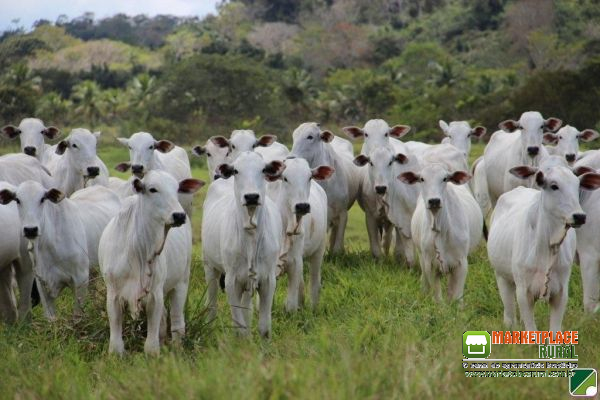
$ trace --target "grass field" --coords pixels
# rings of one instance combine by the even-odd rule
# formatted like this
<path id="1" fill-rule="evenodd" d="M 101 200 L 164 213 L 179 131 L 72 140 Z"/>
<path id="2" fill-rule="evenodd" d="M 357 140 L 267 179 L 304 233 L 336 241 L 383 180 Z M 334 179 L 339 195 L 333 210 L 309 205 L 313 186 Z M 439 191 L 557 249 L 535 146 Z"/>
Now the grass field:
<path id="1" fill-rule="evenodd" d="M 279 280 L 273 311 L 273 333 L 271 341 L 260 340 L 255 329 L 250 340 L 236 338 L 232 330 L 225 295 L 219 294 L 219 320 L 207 326 L 204 321 L 204 282 L 199 243 L 196 239 L 187 312 L 188 336 L 182 349 L 164 348 L 160 358 L 147 358 L 143 353 L 143 322 L 129 321 L 126 327 L 126 356 L 122 359 L 107 355 L 109 329 L 104 304 L 103 282 L 95 272 L 84 320 L 75 325 L 71 319 L 72 294 L 66 290 L 59 301 L 60 320 L 51 326 L 43 319 L 40 308 L 36 308 L 31 325 L 12 327 L 0 326 L 0 398 L 39 399 L 111 398 L 295 399 L 364 398 L 376 399 L 403 398 L 563 398 L 568 396 L 567 378 L 465 378 L 461 364 L 462 335 L 465 330 L 502 330 L 502 307 L 495 281 L 487 259 L 484 244 L 470 259 L 463 309 L 454 304 L 437 304 L 420 290 L 419 276 L 396 264 L 392 258 L 376 263 L 368 252 L 362 211 L 353 207 L 346 237 L 347 255 L 337 258 L 327 258 L 324 264 L 321 304 L 315 312 L 305 310 L 293 315 L 284 313 L 285 278 Z M 580 344 L 577 349 L 581 366 L 597 368 L 600 364 L 600 326 L 598 317 L 583 314 L 580 269 L 575 265 L 570 284 L 570 298 L 562 329 L 579 330 Z M 537 358 L 537 345 L 497 345 L 492 348 L 492 356 L 499 358 L 524 357 Z M 111 166 L 128 158 L 124 149 L 101 149 L 101 157 Z M 540 302 L 536 308 L 538 329 L 548 329 L 548 305 Z M 198 209 L 193 222 L 197 239 L 203 193 L 195 200 Z M 204 168 L 194 163 L 194 175 L 207 180 Z M 475 146 L 474 153 L 482 152 L 482 146 Z"/>

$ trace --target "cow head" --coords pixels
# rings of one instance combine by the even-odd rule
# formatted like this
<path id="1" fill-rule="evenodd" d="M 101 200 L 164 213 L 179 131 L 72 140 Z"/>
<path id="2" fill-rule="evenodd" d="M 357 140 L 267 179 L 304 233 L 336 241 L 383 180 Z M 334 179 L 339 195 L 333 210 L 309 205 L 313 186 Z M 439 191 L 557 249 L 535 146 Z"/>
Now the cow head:
<path id="1" fill-rule="evenodd" d="M 207 164 L 209 173 L 212 180 L 218 179 L 220 176 L 217 170 L 219 165 L 229 162 L 229 157 L 231 153 L 231 147 L 228 139 L 222 136 L 213 136 L 206 142 L 205 146 L 196 146 L 192 149 L 192 153 L 197 156 L 200 157 L 205 154 L 207 158 Z"/>
<path id="2" fill-rule="evenodd" d="M 525 158 L 537 159 L 540 154 L 544 132 L 556 132 L 562 124 L 562 121 L 556 118 L 549 118 L 545 120 L 539 112 L 530 111 L 522 114 L 519 121 L 510 120 L 504 121 L 498 125 L 500 128 L 508 132 L 512 132 L 516 130 L 521 130 L 521 135 L 522 155 L 524 160 Z"/>
<path id="3" fill-rule="evenodd" d="M 378 195 L 383 196 L 387 193 L 392 179 L 394 179 L 394 165 L 408 164 L 408 157 L 401 153 L 395 153 L 387 146 L 385 147 L 378 147 L 373 149 L 368 156 L 362 154 L 357 156 L 354 160 L 354 164 L 360 167 L 368 167 L 369 182 L 373 184 L 373 188 L 366 188 L 372 190 Z"/>
<path id="4" fill-rule="evenodd" d="M 101 171 L 96 152 L 97 140 L 101 133 L 97 131 L 93 133 L 86 129 L 78 128 L 71 131 L 70 135 L 65 139 L 58 143 L 56 150 L 57 154 L 66 156 L 70 165 L 78 174 L 87 179 L 92 179 L 98 176 Z"/>
<path id="5" fill-rule="evenodd" d="M 306 122 L 308 123 L 303 123 L 293 131 L 293 144 L 291 153 L 295 155 L 306 159 L 311 166 L 313 160 L 318 159 L 325 154 L 327 145 L 334 139 L 334 134 L 327 130 L 322 131 L 320 125 L 314 122 Z"/>
<path id="6" fill-rule="evenodd" d="M 27 118 L 22 120 L 18 128 L 11 124 L 2 128 L 2 134 L 9 139 L 20 138 L 21 151 L 26 154 L 41 159 L 44 152 L 44 148 L 45 138 L 52 139 L 56 138 L 61 133 L 55 126 L 45 127 L 42 121 L 36 118 Z"/>
<path id="7" fill-rule="evenodd" d="M 164 153 L 170 152 L 175 146 L 172 142 L 165 140 L 156 141 L 150 133 L 143 132 L 139 132 L 132 135 L 129 139 L 125 138 L 118 138 L 119 142 L 129 148 L 131 170 L 133 174 L 139 178 L 141 178 L 149 171 L 155 168 L 155 150 Z"/>
<path id="8" fill-rule="evenodd" d="M 442 131 L 446 136 L 448 142 L 456 147 L 467 157 L 470 155 L 471 143 L 472 138 L 476 138 L 479 139 L 485 135 L 487 131 L 485 127 L 479 126 L 472 128 L 467 121 L 453 121 L 448 124 L 444 121 L 440 119 L 439 124 Z"/>
<path id="9" fill-rule="evenodd" d="M 389 137 L 399 139 L 409 133 L 411 127 L 406 125 L 396 125 L 390 128 L 387 122 L 381 119 L 374 119 L 368 121 L 362 129 L 355 126 L 344 127 L 343 130 L 350 139 L 354 140 L 360 138 L 364 139 L 363 153 L 368 154 L 371 149 L 381 146 L 389 146 Z"/>
<path id="10" fill-rule="evenodd" d="M 575 164 L 579 150 L 579 141 L 588 142 L 597 138 L 600 135 L 595 130 L 589 129 L 580 132 L 574 127 L 568 125 L 563 127 L 556 133 L 548 133 L 544 134 L 544 142 L 547 144 L 556 144 L 556 154 L 565 157 L 566 161 L 571 165 Z"/>

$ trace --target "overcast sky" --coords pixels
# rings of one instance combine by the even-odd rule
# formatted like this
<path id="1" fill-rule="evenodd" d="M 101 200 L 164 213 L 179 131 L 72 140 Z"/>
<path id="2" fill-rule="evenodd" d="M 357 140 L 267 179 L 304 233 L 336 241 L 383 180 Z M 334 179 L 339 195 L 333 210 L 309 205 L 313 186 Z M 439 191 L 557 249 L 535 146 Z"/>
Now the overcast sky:
<path id="1" fill-rule="evenodd" d="M 39 19 L 47 19 L 54 22 L 60 14 L 64 14 L 71 18 L 79 16 L 86 12 L 93 12 L 96 18 L 101 18 L 119 13 L 124 13 L 130 15 L 145 14 L 152 16 L 159 14 L 169 14 L 179 16 L 197 16 L 202 17 L 210 13 L 215 14 L 215 7 L 219 0 L 0 0 L 0 32 L 14 26 L 12 20 L 19 19 L 18 25 L 30 29 L 33 23 Z"/>

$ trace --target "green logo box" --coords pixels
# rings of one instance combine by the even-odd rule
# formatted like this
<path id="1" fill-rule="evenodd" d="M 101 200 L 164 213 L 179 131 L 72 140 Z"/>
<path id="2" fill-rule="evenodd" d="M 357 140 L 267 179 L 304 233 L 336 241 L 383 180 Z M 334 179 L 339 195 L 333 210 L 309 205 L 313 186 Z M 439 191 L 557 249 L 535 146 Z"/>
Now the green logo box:
<path id="1" fill-rule="evenodd" d="M 488 331 L 466 331 L 463 335 L 463 348 L 462 353 L 465 358 L 482 359 L 489 357 L 491 350 L 491 337 Z"/>
<path id="2" fill-rule="evenodd" d="M 569 391 L 572 396 L 590 397 L 595 396 L 598 392 L 598 380 L 597 371 L 592 368 L 577 368 L 571 370 L 572 373 L 569 377 Z"/>

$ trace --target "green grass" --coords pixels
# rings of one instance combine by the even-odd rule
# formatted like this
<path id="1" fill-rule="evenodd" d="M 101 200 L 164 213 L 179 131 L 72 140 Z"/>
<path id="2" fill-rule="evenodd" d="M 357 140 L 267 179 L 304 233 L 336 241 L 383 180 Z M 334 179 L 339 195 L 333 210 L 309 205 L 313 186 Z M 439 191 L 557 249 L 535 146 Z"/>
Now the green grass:
<path id="1" fill-rule="evenodd" d="M 121 359 L 107 355 L 109 331 L 105 309 L 103 281 L 95 274 L 84 320 L 75 325 L 70 318 L 72 298 L 67 290 L 59 300 L 60 320 L 53 325 L 48 324 L 37 308 L 30 326 L 0 327 L 0 398 L 204 398 L 209 399 L 322 398 L 465 398 L 564 398 L 568 392 L 567 378 L 478 379 L 464 377 L 461 362 L 462 333 L 466 330 L 502 330 L 502 307 L 495 281 L 485 254 L 485 245 L 470 258 L 463 310 L 455 304 L 436 304 L 420 290 L 419 276 L 389 259 L 375 263 L 367 250 L 367 241 L 362 212 L 355 206 L 351 211 L 346 243 L 349 253 L 342 257 L 326 259 L 323 269 L 322 301 L 316 312 L 305 310 L 291 316 L 283 312 L 286 279 L 279 280 L 273 314 L 273 335 L 270 341 L 261 340 L 254 329 L 250 340 L 236 338 L 231 329 L 230 316 L 224 293 L 219 295 L 219 318 L 211 326 L 204 323 L 204 283 L 199 246 L 196 240 L 187 314 L 188 336 L 182 349 L 164 348 L 160 358 L 148 358 L 143 353 L 144 323 L 129 321 L 125 327 L 127 356 Z M 600 366 L 600 327 L 597 317 L 586 316 L 582 310 L 582 293 L 579 267 L 574 267 L 570 286 L 570 299 L 562 328 L 579 331 L 580 344 L 577 348 L 581 366 L 596 367 Z M 537 357 L 537 346 L 499 345 L 492 348 L 492 357 Z M 125 149 L 101 150 L 101 156 L 111 166 L 128 158 Z M 548 329 L 548 305 L 539 303 L 536 308 L 539 329 Z M 202 193 L 197 200 L 198 210 L 194 219 L 196 239 L 199 233 Z M 194 175 L 206 180 L 204 168 L 195 160 Z M 480 153 L 483 147 L 477 145 L 473 152 Z"/>

